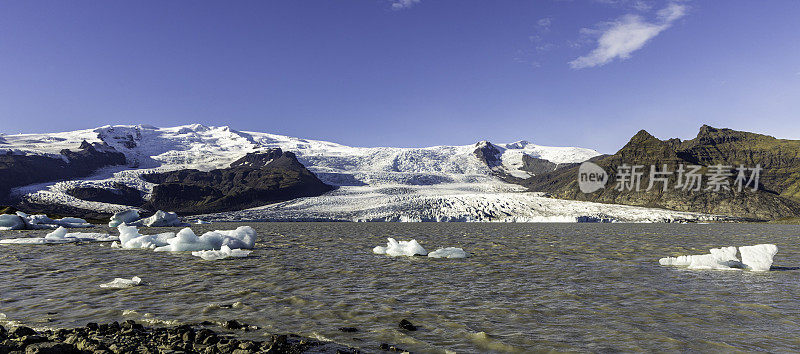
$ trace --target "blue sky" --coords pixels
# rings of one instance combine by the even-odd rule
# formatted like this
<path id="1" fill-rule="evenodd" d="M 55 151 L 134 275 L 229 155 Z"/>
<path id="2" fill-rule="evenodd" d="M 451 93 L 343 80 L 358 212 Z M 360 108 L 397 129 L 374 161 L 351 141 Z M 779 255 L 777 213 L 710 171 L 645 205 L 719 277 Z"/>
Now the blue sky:
<path id="1" fill-rule="evenodd" d="M 641 128 L 661 138 L 692 138 L 702 124 L 759 132 L 785 138 L 800 138 L 800 0 L 747 1 L 575 0 L 498 1 L 470 0 L 148 1 L 61 1 L 11 0 L 0 2 L 0 133 L 63 131 L 112 124 L 149 124 L 160 126 L 199 123 L 333 141 L 356 146 L 422 146 L 472 143 L 484 139 L 496 142 L 527 140 L 544 145 L 592 147 L 607 153 L 614 152 Z"/>

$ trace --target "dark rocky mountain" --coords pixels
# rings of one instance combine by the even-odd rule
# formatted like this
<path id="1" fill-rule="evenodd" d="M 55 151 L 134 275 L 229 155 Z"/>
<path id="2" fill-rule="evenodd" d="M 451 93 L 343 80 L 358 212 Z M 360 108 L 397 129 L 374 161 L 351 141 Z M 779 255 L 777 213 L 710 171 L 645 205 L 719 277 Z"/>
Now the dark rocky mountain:
<path id="1" fill-rule="evenodd" d="M 302 197 L 318 196 L 335 188 L 325 184 L 303 166 L 292 152 L 284 152 L 280 149 L 271 149 L 263 152 L 250 153 L 232 163 L 230 168 L 212 170 L 207 172 L 190 169 L 142 176 L 146 180 L 159 185 L 154 187 L 151 199 L 144 204 L 146 209 L 175 211 L 182 214 L 196 214 L 239 210 Z"/>
<path id="2" fill-rule="evenodd" d="M 558 198 L 663 208 L 675 210 L 719 214 L 752 219 L 767 220 L 800 215 L 800 141 L 780 139 L 765 135 L 703 126 L 695 139 L 684 141 L 678 139 L 660 140 L 643 130 L 638 133 L 616 154 L 599 156 L 590 160 L 605 170 L 610 178 L 605 188 L 593 193 L 583 194 L 578 187 L 578 164 L 535 176 L 520 183 L 532 190 L 546 192 Z M 675 187 L 678 182 L 676 171 L 680 165 L 698 165 L 705 183 L 710 167 L 721 164 L 733 167 L 726 170 L 733 175 L 729 176 L 730 190 L 705 190 L 708 186 L 704 184 L 699 192 Z M 640 191 L 617 190 L 616 169 L 623 164 L 644 165 Z M 740 164 L 749 169 L 760 164 L 761 168 L 758 191 L 744 189 L 740 193 L 734 185 Z M 646 190 L 650 183 L 650 166 L 655 164 L 660 172 L 664 163 L 673 174 L 668 176 L 668 188 L 664 192 L 661 182 L 654 180 L 654 189 Z M 753 171 L 744 171 L 749 179 Z"/>
<path id="3" fill-rule="evenodd" d="M 17 187 L 38 183 L 79 178 L 89 176 L 100 168 L 113 165 L 124 165 L 126 161 L 125 155 L 106 144 L 96 143 L 91 144 L 84 141 L 77 150 L 64 149 L 60 153 L 64 158 L 53 157 L 38 155 L 19 155 L 9 152 L 0 156 L 0 203 L 11 203 L 9 194 L 10 190 Z"/>
<path id="4" fill-rule="evenodd" d="M 66 191 L 67 194 L 82 200 L 124 205 L 133 206 L 137 207 L 143 205 L 145 201 L 143 192 L 139 190 L 120 183 L 115 183 L 112 188 L 78 187 Z"/>

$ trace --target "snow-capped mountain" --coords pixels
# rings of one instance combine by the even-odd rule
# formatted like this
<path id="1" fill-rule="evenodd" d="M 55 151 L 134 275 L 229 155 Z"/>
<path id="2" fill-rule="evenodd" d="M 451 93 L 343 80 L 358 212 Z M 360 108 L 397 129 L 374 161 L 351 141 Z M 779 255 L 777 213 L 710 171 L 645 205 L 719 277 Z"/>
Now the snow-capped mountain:
<path id="1" fill-rule="evenodd" d="M 12 190 L 13 196 L 39 204 L 58 204 L 113 213 L 130 207 L 123 205 L 81 200 L 69 194 L 77 187 L 117 188 L 121 185 L 151 194 L 154 185 L 140 178 L 144 174 L 185 169 L 209 170 L 229 167 L 231 163 L 248 153 L 277 148 L 296 154 L 298 160 L 323 181 L 340 188 L 323 196 L 304 198 L 239 212 L 212 215 L 216 219 L 271 219 L 292 220 L 307 219 L 362 220 L 483 220 L 499 221 L 574 220 L 580 217 L 608 217 L 632 221 L 695 218 L 695 214 L 569 201 L 555 201 L 497 178 L 498 171 L 518 178 L 528 178 L 532 173 L 522 170 L 525 158 L 533 158 L 557 165 L 581 162 L 600 154 L 596 150 L 574 147 L 546 147 L 523 141 L 506 144 L 492 144 L 488 142 L 459 146 L 439 146 L 422 148 L 352 147 L 334 143 L 258 132 L 237 131 L 226 127 L 210 127 L 197 124 L 168 128 L 158 128 L 144 125 L 103 127 L 62 133 L 5 135 L 0 143 L 0 153 L 49 156 L 63 158 L 62 149 L 75 149 L 85 141 L 96 146 L 105 146 L 126 155 L 127 165 L 104 167 L 88 178 L 23 186 Z M 492 164 L 475 152 L 491 145 Z"/>

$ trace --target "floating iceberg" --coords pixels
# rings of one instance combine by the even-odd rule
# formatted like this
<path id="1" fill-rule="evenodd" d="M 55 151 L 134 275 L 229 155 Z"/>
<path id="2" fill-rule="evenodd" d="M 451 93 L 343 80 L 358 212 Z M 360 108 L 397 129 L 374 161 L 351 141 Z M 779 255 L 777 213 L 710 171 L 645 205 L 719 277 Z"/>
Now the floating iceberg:
<path id="1" fill-rule="evenodd" d="M 135 226 L 129 226 L 125 224 L 122 224 L 117 227 L 120 233 L 119 241 L 120 241 L 119 247 L 129 249 L 154 249 L 154 248 L 168 245 L 167 240 L 175 237 L 175 233 L 170 232 L 153 235 L 142 235 L 138 232 L 138 228 Z"/>
<path id="2" fill-rule="evenodd" d="M 441 248 L 428 254 L 428 257 L 437 258 L 465 258 L 469 255 L 461 248 L 451 247 Z"/>
<path id="3" fill-rule="evenodd" d="M 43 237 L 34 237 L 7 239 L 0 240 L 0 244 L 53 244 L 79 242 L 110 242 L 119 240 L 118 237 L 102 233 L 68 233 L 66 228 L 60 226 L 59 228 L 49 233 Z"/>
<path id="4" fill-rule="evenodd" d="M 166 212 L 158 210 L 155 214 L 147 218 L 142 219 L 138 221 L 141 225 L 149 227 L 173 227 L 188 226 L 187 224 L 182 222 L 179 218 L 177 214 L 173 212 Z"/>
<path id="5" fill-rule="evenodd" d="M 738 247 L 741 255 L 743 264 L 747 266 L 750 271 L 768 271 L 773 263 L 773 259 L 777 251 L 777 246 L 773 244 L 758 244 L 760 245 Z"/>
<path id="6" fill-rule="evenodd" d="M 184 228 L 173 238 L 167 240 L 168 245 L 156 248 L 155 251 L 192 251 L 219 250 L 223 246 L 227 246 L 232 249 L 250 249 L 254 247 L 257 234 L 255 230 L 249 226 L 241 226 L 234 230 L 218 231 L 210 231 L 198 237 L 190 228 Z"/>
<path id="7" fill-rule="evenodd" d="M 123 223 L 130 224 L 140 219 L 139 213 L 135 208 L 115 213 L 110 219 L 108 226 L 111 227 L 116 227 Z"/>
<path id="8" fill-rule="evenodd" d="M 87 228 L 92 226 L 83 219 L 67 217 L 53 220 L 45 215 L 30 215 L 23 212 L 17 212 L 16 215 L 10 214 L 4 214 L 0 215 L 0 230 L 44 229 L 55 229 L 59 227 L 74 228 Z"/>
<path id="9" fill-rule="evenodd" d="M 157 251 L 198 251 L 221 250 L 226 247 L 230 250 L 254 248 L 257 235 L 256 231 L 250 226 L 241 226 L 234 230 L 216 231 L 205 232 L 202 236 L 198 236 L 189 228 L 185 228 L 176 233 L 169 232 L 155 235 L 141 235 L 136 226 L 130 226 L 123 224 L 117 227 L 120 233 L 118 248 L 130 249 L 153 249 Z"/>
<path id="10" fill-rule="evenodd" d="M 0 231 L 14 230 L 18 230 L 25 229 L 25 221 L 20 216 L 12 214 L 2 214 L 0 217 Z"/>
<path id="11" fill-rule="evenodd" d="M 393 238 L 388 238 L 387 247 L 379 246 L 373 247 L 373 253 L 378 254 L 384 254 L 392 257 L 401 256 L 411 256 L 420 255 L 424 256 L 427 255 L 427 251 L 414 239 L 407 241 L 397 241 Z"/>
<path id="12" fill-rule="evenodd" d="M 754 271 L 766 271 L 770 269 L 774 256 L 777 252 L 777 246 L 770 244 L 762 244 L 760 245 L 739 247 L 738 249 L 742 258 L 741 262 L 736 258 L 737 248 L 733 247 L 711 248 L 709 254 L 701 255 L 688 255 L 676 257 L 666 257 L 659 260 L 660 264 L 666 266 L 684 266 L 690 269 L 746 269 Z"/>
<path id="13" fill-rule="evenodd" d="M 196 220 L 195 224 L 201 225 L 202 224 L 211 224 L 211 222 L 200 219 Z"/>
<path id="14" fill-rule="evenodd" d="M 196 251 L 192 252 L 193 256 L 199 257 L 205 260 L 216 260 L 223 259 L 231 257 L 247 257 L 252 251 L 248 250 L 238 249 L 232 249 L 226 245 L 223 245 L 220 250 L 216 250 Z"/>
<path id="15" fill-rule="evenodd" d="M 127 288 L 136 286 L 141 285 L 142 279 L 137 276 L 135 276 L 130 279 L 120 278 L 116 278 L 112 281 L 108 283 L 101 284 L 100 287 L 103 288 Z"/>

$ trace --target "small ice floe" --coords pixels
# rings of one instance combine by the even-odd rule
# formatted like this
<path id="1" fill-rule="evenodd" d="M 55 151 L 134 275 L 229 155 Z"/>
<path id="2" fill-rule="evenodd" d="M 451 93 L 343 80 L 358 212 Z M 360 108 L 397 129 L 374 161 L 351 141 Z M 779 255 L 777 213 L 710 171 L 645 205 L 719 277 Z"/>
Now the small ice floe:
<path id="1" fill-rule="evenodd" d="M 187 224 L 181 221 L 176 213 L 172 212 L 166 212 L 158 210 L 155 214 L 147 218 L 139 220 L 144 226 L 153 227 L 170 227 L 187 226 Z"/>
<path id="2" fill-rule="evenodd" d="M 153 249 L 157 247 L 166 246 L 167 244 L 167 240 L 175 237 L 175 233 L 170 232 L 153 235 L 142 235 L 138 232 L 138 228 L 135 226 L 129 226 L 125 224 L 122 224 L 116 227 L 120 233 L 120 242 L 119 247 L 129 249 Z"/>
<path id="3" fill-rule="evenodd" d="M 25 229 L 25 222 L 20 216 L 11 214 L 2 214 L 0 217 L 0 231 L 16 230 L 20 230 Z"/>
<path id="4" fill-rule="evenodd" d="M 231 257 L 238 258 L 246 257 L 253 251 L 249 250 L 238 249 L 232 249 L 226 245 L 223 245 L 220 250 L 214 250 L 196 251 L 192 252 L 193 256 L 199 257 L 205 260 L 218 260 L 227 258 Z"/>
<path id="5" fill-rule="evenodd" d="M 211 224 L 211 222 L 200 219 L 196 220 L 195 224 L 201 225 L 204 224 Z"/>
<path id="6" fill-rule="evenodd" d="M 444 248 L 440 248 L 432 252 L 427 255 L 428 257 L 437 258 L 467 258 L 468 254 L 461 248 L 453 247 L 448 247 Z"/>
<path id="7" fill-rule="evenodd" d="M 124 211 L 116 213 L 110 218 L 109 227 L 117 227 L 120 225 L 124 224 L 136 226 L 159 227 L 173 227 L 187 226 L 189 225 L 180 220 L 179 216 L 173 212 L 165 212 L 161 210 L 156 211 L 152 216 L 145 218 L 141 218 L 137 209 L 129 209 Z"/>
<path id="8" fill-rule="evenodd" d="M 137 276 L 135 276 L 130 279 L 120 278 L 116 278 L 112 281 L 108 283 L 101 284 L 100 287 L 103 288 L 127 288 L 142 285 L 142 279 Z"/>
<path id="9" fill-rule="evenodd" d="M 414 239 L 407 241 L 397 241 L 393 238 L 388 238 L 387 247 L 379 246 L 373 247 L 373 253 L 378 254 L 384 254 L 392 257 L 401 256 L 411 256 L 420 255 L 424 256 L 427 255 L 427 251 Z"/>
<path id="10" fill-rule="evenodd" d="M 710 254 L 700 255 L 690 255 L 675 257 L 666 257 L 659 260 L 660 264 L 666 266 L 683 266 L 692 269 L 720 269 L 724 270 L 733 269 L 745 269 L 753 271 L 768 271 L 773 263 L 773 258 L 777 252 L 777 246 L 770 244 L 761 244 L 759 245 L 738 247 L 738 250 L 742 258 L 741 262 L 736 256 L 737 248 L 732 246 L 728 247 L 716 248 L 710 249 Z"/>
<path id="11" fill-rule="evenodd" d="M 59 228 L 49 233 L 43 237 L 37 237 L 19 238 L 0 240 L 0 244 L 54 244 L 80 242 L 110 242 L 119 240 L 119 238 L 108 234 L 98 233 L 68 233 L 66 228 L 60 226 Z"/>
<path id="12" fill-rule="evenodd" d="M 52 219 L 44 215 L 30 215 L 23 212 L 16 212 L 16 214 L 6 214 L 0 215 L 0 230 L 4 231 L 9 230 L 42 229 L 55 229 L 59 227 L 72 228 L 88 228 L 93 226 L 83 219 L 77 218 L 67 217 L 59 219 Z"/>
<path id="13" fill-rule="evenodd" d="M 108 226 L 111 227 L 117 227 L 123 223 L 130 224 L 140 219 L 139 211 L 135 209 L 129 209 L 127 210 L 115 213 L 110 219 Z"/>

